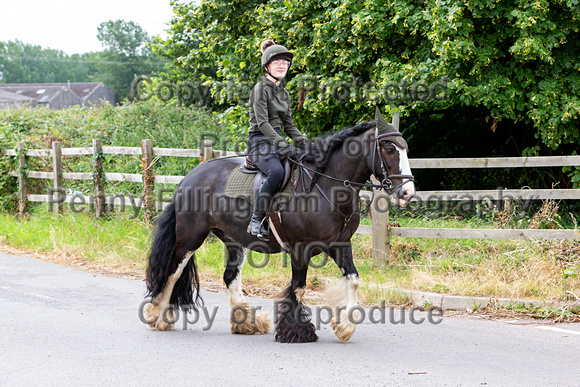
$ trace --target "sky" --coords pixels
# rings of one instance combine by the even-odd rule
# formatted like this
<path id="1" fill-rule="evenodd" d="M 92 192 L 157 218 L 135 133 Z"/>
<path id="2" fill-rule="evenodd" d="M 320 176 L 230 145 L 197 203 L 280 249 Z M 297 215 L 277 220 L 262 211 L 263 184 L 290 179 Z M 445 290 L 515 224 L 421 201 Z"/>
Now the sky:
<path id="1" fill-rule="evenodd" d="M 172 16 L 172 9 L 170 5 L 170 0 L 98 0 L 94 1 L 78 0 L 12 0 L 0 2 L 0 41 L 19 40 L 23 42 L 63 51 L 70 55 L 75 53 L 79 54 L 92 51 L 102 51 L 103 47 L 96 37 L 98 24 L 105 21 L 121 19 L 138 23 L 150 36 L 160 35 L 166 37 L 166 31 Z"/>

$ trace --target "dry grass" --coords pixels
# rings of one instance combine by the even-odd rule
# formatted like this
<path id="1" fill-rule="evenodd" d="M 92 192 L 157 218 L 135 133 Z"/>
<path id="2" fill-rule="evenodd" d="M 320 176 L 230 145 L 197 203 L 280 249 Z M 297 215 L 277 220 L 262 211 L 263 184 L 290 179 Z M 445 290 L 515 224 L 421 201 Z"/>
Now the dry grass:
<path id="1" fill-rule="evenodd" d="M 392 252 L 400 264 L 379 270 L 372 259 L 372 242 L 370 236 L 354 235 L 353 240 L 355 263 L 361 278 L 360 293 L 363 303 L 372 304 L 382 300 L 395 304 L 407 304 L 409 300 L 404 294 L 379 289 L 376 285 L 385 285 L 390 288 L 431 291 L 449 294 L 510 298 L 529 298 L 549 300 L 573 299 L 580 291 L 580 243 L 576 241 L 456 240 L 392 238 Z M 0 214 L 0 244 L 11 253 L 32 255 L 38 258 L 104 274 L 142 279 L 149 242 L 149 228 L 138 220 L 116 219 L 98 222 L 89 215 L 66 215 L 55 219 L 52 214 L 40 213 L 20 222 L 10 215 Z M 268 265 L 260 268 L 246 264 L 244 271 L 244 290 L 251 295 L 276 298 L 287 285 L 291 276 L 290 264 L 279 254 L 269 256 Z M 222 279 L 224 267 L 223 245 L 215 238 L 211 238 L 195 253 L 202 278 L 202 286 L 217 291 L 224 291 Z M 309 269 L 307 303 L 318 303 L 327 284 L 341 276 L 335 264 L 330 261 L 322 267 Z M 464 221 L 430 221 L 430 227 L 448 227 L 467 226 Z M 544 211 L 543 218 L 533 218 L 540 224 L 553 217 L 553 211 Z M 418 220 L 407 220 L 403 226 L 425 226 Z M 256 261 L 262 261 L 265 257 L 257 255 Z"/>
<path id="2" fill-rule="evenodd" d="M 487 242 L 483 245 L 495 244 L 495 246 L 480 246 L 476 248 L 470 247 L 450 249 L 450 254 L 440 254 L 440 250 L 434 251 L 428 246 L 420 246 L 426 241 L 414 242 L 418 245 L 407 246 L 404 241 L 396 241 L 395 252 L 403 250 L 403 255 L 413 255 L 414 259 L 406 261 L 408 275 L 399 284 L 407 288 L 462 295 L 513 298 L 537 298 L 549 300 L 563 300 L 565 296 L 564 281 L 562 267 L 556 256 L 562 254 L 559 243 L 555 243 L 549 247 L 545 246 L 547 242 L 520 241 L 498 242 Z M 566 278 L 568 289 L 574 291 L 580 290 L 580 278 Z M 580 265 L 580 257 L 576 256 L 575 261 L 566 263 L 577 273 Z M 467 259 L 461 259 L 461 253 Z"/>

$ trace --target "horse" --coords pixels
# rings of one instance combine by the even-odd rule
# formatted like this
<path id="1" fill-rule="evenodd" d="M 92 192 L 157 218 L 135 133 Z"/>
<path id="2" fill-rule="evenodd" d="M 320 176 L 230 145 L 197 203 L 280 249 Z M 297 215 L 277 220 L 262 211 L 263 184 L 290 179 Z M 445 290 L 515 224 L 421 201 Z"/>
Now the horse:
<path id="1" fill-rule="evenodd" d="M 291 182 L 293 194 L 285 209 L 270 208 L 270 228 L 275 237 L 265 242 L 246 232 L 253 206 L 247 199 L 227 197 L 224 193 L 228 175 L 244 163 L 243 157 L 213 159 L 202 163 L 193 169 L 180 183 L 172 201 L 158 218 L 153 232 L 146 273 L 147 294 L 146 319 L 151 328 L 161 331 L 172 330 L 175 322 L 173 308 L 194 309 L 203 304 L 194 254 L 211 232 L 224 243 L 228 254 L 223 279 L 229 293 L 231 332 L 243 334 L 268 334 L 272 327 L 272 317 L 266 312 L 255 313 L 241 291 L 243 267 L 248 249 L 270 254 L 285 251 L 291 256 L 292 278 L 276 308 L 275 341 L 285 343 L 313 342 L 318 339 L 314 326 L 302 302 L 306 288 L 307 272 L 311 258 L 323 252 L 333 259 L 342 273 L 341 279 L 326 292 L 332 312 L 330 324 L 336 337 L 343 342 L 348 342 L 356 328 L 356 322 L 360 312 L 356 310 L 359 276 L 353 261 L 351 238 L 359 226 L 360 214 L 359 192 L 364 186 L 386 190 L 394 203 L 404 207 L 416 193 L 407 155 L 408 147 L 399 130 L 399 113 L 394 113 L 392 123 L 387 123 L 377 107 L 374 121 L 364 122 L 312 142 L 311 150 L 298 160 L 290 160 L 301 173 Z M 381 184 L 367 183 L 372 174 Z"/>

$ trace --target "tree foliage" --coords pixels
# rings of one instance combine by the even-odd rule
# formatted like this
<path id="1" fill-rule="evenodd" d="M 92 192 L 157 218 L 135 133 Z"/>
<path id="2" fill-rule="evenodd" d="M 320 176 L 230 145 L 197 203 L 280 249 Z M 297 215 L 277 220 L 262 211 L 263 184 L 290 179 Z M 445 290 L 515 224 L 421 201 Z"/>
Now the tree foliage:
<path id="1" fill-rule="evenodd" d="M 200 81 L 212 87 L 214 100 L 226 107 L 243 104 L 247 91 L 260 75 L 260 42 L 268 37 L 288 47 L 296 55 L 286 85 L 296 99 L 295 120 L 308 132 L 315 133 L 372 117 L 375 104 L 400 108 L 408 114 L 456 109 L 470 112 L 476 108 L 493 121 L 487 126 L 493 129 L 514 123 L 527 125 L 530 135 L 542 140 L 536 147 L 527 146 L 529 155 L 544 149 L 556 150 L 567 144 L 576 144 L 580 138 L 578 128 L 580 69 L 579 54 L 580 4 L 578 0 L 469 0 L 465 1 L 371 0 L 308 0 L 217 1 L 183 4 L 173 2 L 174 14 L 167 40 L 156 40 L 156 52 L 171 60 L 174 79 Z M 439 99 L 423 90 L 437 82 L 445 83 L 446 88 L 437 89 Z M 301 88 L 304 101 L 297 110 Z M 229 91 L 223 84 L 234 84 Z"/>
<path id="2" fill-rule="evenodd" d="M 82 55 L 75 54 L 70 56 L 63 51 L 43 48 L 37 45 L 27 44 L 17 40 L 16 41 L 0 42 L 0 65 L 3 65 L 3 70 L 4 75 L 1 83 L 43 83 L 66 82 L 69 80 L 72 82 L 79 82 L 88 81 L 89 76 L 94 72 L 94 68 L 86 64 L 86 58 Z"/>
<path id="3" fill-rule="evenodd" d="M 124 54 L 129 57 L 150 54 L 146 44 L 151 40 L 146 31 L 138 24 L 132 21 L 116 20 L 109 20 L 100 24 L 97 28 L 97 38 L 106 49 L 120 54 Z"/>
<path id="4" fill-rule="evenodd" d="M 101 81 L 108 85 L 114 92 L 118 101 L 130 97 L 131 85 L 136 76 L 146 76 L 151 75 L 156 71 L 163 70 L 165 63 L 162 59 L 152 52 L 149 45 L 151 38 L 136 22 L 120 20 L 114 21 L 110 20 L 99 24 L 97 37 L 101 42 L 105 50 L 94 54 L 95 59 L 95 66 L 98 72 L 90 78 Z"/>

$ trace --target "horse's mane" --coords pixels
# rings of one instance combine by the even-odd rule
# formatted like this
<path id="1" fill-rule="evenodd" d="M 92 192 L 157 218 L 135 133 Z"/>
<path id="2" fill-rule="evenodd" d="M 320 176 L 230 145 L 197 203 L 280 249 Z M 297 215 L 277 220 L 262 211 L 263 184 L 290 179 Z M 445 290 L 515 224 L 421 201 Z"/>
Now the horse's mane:
<path id="1" fill-rule="evenodd" d="M 314 139 L 305 151 L 304 161 L 313 162 L 317 172 L 314 176 L 308 192 L 310 192 L 314 186 L 320 173 L 324 172 L 331 154 L 345 142 L 348 138 L 357 136 L 376 126 L 375 121 L 370 121 L 368 122 L 364 122 L 352 127 L 344 129 L 337 133 L 331 134 L 325 137 Z"/>

